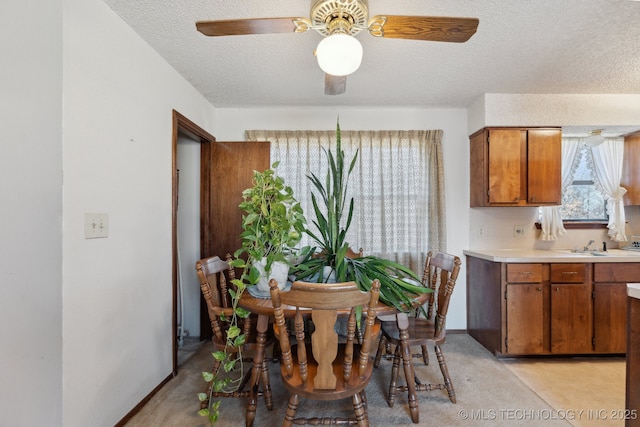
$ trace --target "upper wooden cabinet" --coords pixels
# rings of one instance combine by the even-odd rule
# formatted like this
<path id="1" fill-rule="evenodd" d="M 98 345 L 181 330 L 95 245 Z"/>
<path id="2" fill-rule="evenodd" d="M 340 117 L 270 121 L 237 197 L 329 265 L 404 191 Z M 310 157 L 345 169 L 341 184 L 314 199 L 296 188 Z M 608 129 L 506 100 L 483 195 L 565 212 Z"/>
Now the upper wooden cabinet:
<path id="1" fill-rule="evenodd" d="M 640 133 L 635 133 L 630 135 L 625 136 L 624 143 L 623 169 L 621 179 L 621 184 L 627 191 L 623 197 L 624 205 L 640 205 Z"/>
<path id="2" fill-rule="evenodd" d="M 470 207 L 497 206 L 536 206 L 561 204 L 561 167 L 562 161 L 561 128 L 485 128 L 470 136 Z"/>

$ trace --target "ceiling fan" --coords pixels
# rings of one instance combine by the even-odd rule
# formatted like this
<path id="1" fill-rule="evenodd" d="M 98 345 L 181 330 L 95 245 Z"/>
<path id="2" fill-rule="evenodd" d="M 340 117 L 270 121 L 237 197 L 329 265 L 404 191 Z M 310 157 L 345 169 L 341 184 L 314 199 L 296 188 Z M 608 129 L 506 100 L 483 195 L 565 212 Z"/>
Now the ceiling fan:
<path id="1" fill-rule="evenodd" d="M 475 18 L 387 15 L 379 15 L 368 18 L 368 0 L 313 0 L 309 18 L 293 17 L 201 21 L 196 23 L 197 30 L 207 36 L 223 36 L 280 33 L 316 31 L 325 37 L 318 46 L 315 53 L 320 66 L 325 73 L 325 95 L 336 95 L 344 93 L 346 89 L 346 76 L 358 69 L 362 56 L 362 47 L 354 36 L 364 30 L 377 37 L 460 43 L 465 42 L 476 32 L 479 20 Z"/>

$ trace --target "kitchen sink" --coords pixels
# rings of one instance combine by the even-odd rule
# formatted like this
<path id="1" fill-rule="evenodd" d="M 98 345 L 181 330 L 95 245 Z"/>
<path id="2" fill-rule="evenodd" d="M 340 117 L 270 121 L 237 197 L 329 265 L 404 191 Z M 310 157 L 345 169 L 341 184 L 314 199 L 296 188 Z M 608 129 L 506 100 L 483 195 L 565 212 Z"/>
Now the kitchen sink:
<path id="1" fill-rule="evenodd" d="M 581 256 L 606 256 L 613 255 L 609 251 L 605 252 L 601 251 L 587 251 L 571 249 L 557 249 L 553 252 L 559 253 L 564 255 Z M 614 254 L 617 255 L 619 254 Z"/>
<path id="2" fill-rule="evenodd" d="M 632 257 L 640 255 L 640 253 L 635 252 L 622 249 L 610 249 L 607 251 L 586 251 L 571 249 L 554 249 L 552 251 L 562 255 L 571 256 L 581 257 L 590 256 L 604 256 L 627 257 Z"/>

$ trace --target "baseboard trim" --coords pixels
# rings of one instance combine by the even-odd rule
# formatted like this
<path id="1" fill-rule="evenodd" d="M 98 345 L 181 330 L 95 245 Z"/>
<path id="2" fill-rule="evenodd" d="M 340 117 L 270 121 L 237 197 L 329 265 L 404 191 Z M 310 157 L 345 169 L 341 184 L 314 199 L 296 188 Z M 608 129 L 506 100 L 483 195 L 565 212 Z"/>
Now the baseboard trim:
<path id="1" fill-rule="evenodd" d="M 117 423 L 113 427 L 122 427 L 141 410 L 156 393 L 174 377 L 174 375 L 170 374 L 157 386 L 146 396 L 130 411 Z"/>

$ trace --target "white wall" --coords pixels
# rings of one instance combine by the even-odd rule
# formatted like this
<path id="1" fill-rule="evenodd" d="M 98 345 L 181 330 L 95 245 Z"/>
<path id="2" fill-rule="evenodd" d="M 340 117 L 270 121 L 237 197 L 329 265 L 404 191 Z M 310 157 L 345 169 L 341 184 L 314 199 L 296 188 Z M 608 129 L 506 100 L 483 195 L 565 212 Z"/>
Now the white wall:
<path id="1" fill-rule="evenodd" d="M 63 57 L 64 99 L 63 292 L 63 388 L 64 426 L 110 426 L 118 421 L 172 372 L 172 333 L 171 184 L 172 108 L 209 131 L 214 109 L 209 103 L 100 0 L 64 0 Z M 84 212 L 100 212 L 109 214 L 109 238 L 84 240 Z"/>
<path id="2" fill-rule="evenodd" d="M 443 129 L 443 152 L 445 167 L 445 194 L 447 206 L 447 235 L 448 251 L 463 258 L 462 251 L 468 247 L 467 227 L 460 225 L 468 223 L 469 203 L 469 174 L 468 170 L 469 158 L 466 109 L 412 109 L 370 108 L 287 108 L 275 107 L 254 109 L 215 109 L 215 134 L 217 141 L 233 141 L 244 140 L 244 131 L 254 129 L 276 130 L 280 129 L 295 130 L 334 130 L 339 115 L 341 130 L 376 130 Z M 464 262 L 451 303 L 447 327 L 453 329 L 466 329 L 466 272 Z"/>
<path id="3" fill-rule="evenodd" d="M 182 310 L 183 315 L 178 317 L 178 325 L 182 320 L 182 333 L 195 337 L 200 336 L 200 303 L 201 291 L 195 268 L 196 261 L 200 259 L 200 153 L 201 147 L 200 142 L 180 134 L 178 141 L 177 154 L 177 167 L 179 171 L 179 201 L 177 215 L 178 238 L 179 254 L 181 268 L 180 275 L 182 304 L 178 311 Z"/>
<path id="4" fill-rule="evenodd" d="M 0 346 L 0 426 L 62 425 L 62 226 L 61 185 L 62 181 L 62 0 L 3 0 L 0 4 L 0 51 L 3 55 L 0 70 L 0 121 L 3 130 L 0 159 L 0 194 L 2 198 L 0 214 Z"/>

